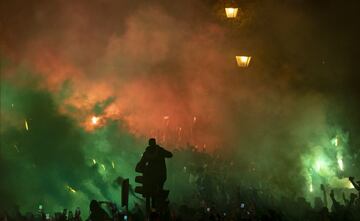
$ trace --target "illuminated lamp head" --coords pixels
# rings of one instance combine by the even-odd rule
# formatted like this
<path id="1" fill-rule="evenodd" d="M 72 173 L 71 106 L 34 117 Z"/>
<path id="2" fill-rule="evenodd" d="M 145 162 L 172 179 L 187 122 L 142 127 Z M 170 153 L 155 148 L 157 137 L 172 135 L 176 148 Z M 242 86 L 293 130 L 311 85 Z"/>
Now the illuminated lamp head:
<path id="1" fill-rule="evenodd" d="M 156 139 L 154 138 L 150 138 L 148 142 L 149 146 L 155 146 L 156 144 Z"/>

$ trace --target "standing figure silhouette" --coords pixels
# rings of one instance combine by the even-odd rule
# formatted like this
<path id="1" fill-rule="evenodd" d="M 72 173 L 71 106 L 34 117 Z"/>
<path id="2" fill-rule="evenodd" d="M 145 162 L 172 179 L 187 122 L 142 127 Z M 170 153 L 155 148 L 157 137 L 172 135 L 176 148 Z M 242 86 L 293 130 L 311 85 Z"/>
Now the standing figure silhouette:
<path id="1" fill-rule="evenodd" d="M 155 138 L 149 138 L 149 144 L 146 148 L 140 161 L 136 167 L 136 171 L 143 173 L 143 177 L 144 179 L 143 184 L 144 188 L 145 196 L 151 198 L 152 204 L 152 208 L 156 208 L 160 206 L 161 202 L 164 201 L 167 196 L 164 196 L 164 192 L 163 187 L 167 177 L 165 158 L 170 158 L 173 156 L 171 152 L 166 150 L 157 144 Z M 150 206 L 147 202 L 147 210 Z"/>

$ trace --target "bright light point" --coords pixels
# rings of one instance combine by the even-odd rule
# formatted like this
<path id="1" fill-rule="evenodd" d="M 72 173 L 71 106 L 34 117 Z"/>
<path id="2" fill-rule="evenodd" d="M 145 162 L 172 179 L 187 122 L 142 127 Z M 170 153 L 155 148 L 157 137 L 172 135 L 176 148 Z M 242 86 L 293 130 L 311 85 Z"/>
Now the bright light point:
<path id="1" fill-rule="evenodd" d="M 164 120 L 168 120 L 169 118 L 169 116 L 164 116 L 163 118 Z"/>
<path id="2" fill-rule="evenodd" d="M 112 162 L 112 168 L 115 168 L 115 165 L 113 161 Z"/>
<path id="3" fill-rule="evenodd" d="M 234 18 L 236 17 L 238 12 L 238 8 L 225 8 L 225 10 L 227 18 Z"/>
<path id="4" fill-rule="evenodd" d="M 310 184 L 309 191 L 312 192 L 313 192 L 313 186 L 314 185 Z"/>
<path id="5" fill-rule="evenodd" d="M 321 161 L 317 161 L 315 167 L 315 169 L 317 172 L 320 171 L 321 167 Z"/>
<path id="6" fill-rule="evenodd" d="M 251 60 L 251 56 L 236 56 L 237 65 L 240 67 L 248 67 L 250 63 Z"/>
<path id="7" fill-rule="evenodd" d="M 102 167 L 105 171 L 106 169 L 106 168 L 104 164 L 101 164 Z"/>
<path id="8" fill-rule="evenodd" d="M 95 125 L 98 123 L 99 117 L 93 116 L 91 119 L 92 124 Z"/>
<path id="9" fill-rule="evenodd" d="M 332 144 L 336 147 L 339 145 L 339 141 L 337 137 L 336 137 L 331 140 L 331 144 Z"/>
<path id="10" fill-rule="evenodd" d="M 344 167 L 342 158 L 338 158 L 337 162 L 338 162 L 339 169 L 342 171 L 344 170 Z"/>
<path id="11" fill-rule="evenodd" d="M 316 172 L 320 172 L 325 169 L 326 169 L 326 164 L 322 159 L 318 159 L 315 164 L 315 170 Z"/>
<path id="12" fill-rule="evenodd" d="M 95 164 L 97 163 L 95 159 L 92 159 L 94 165 Z"/>
<path id="13" fill-rule="evenodd" d="M 28 123 L 26 119 L 25 121 L 25 128 L 28 132 L 29 128 Z"/>
<path id="14" fill-rule="evenodd" d="M 66 187 L 70 192 L 75 193 L 76 193 L 76 190 L 69 186 L 66 186 Z"/>
<path id="15" fill-rule="evenodd" d="M 241 62 L 247 62 L 247 57 L 241 56 L 240 59 Z"/>

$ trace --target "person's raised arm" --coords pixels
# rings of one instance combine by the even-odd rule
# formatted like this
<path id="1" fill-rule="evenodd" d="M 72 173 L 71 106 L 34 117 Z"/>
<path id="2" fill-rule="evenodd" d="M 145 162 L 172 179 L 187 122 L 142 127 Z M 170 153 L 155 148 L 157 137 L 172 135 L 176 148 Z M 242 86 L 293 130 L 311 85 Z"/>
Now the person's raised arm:
<path id="1" fill-rule="evenodd" d="M 330 195 L 330 197 L 333 203 L 334 208 L 337 210 L 340 208 L 340 203 L 337 201 L 336 200 L 334 194 L 334 190 L 331 190 Z"/>
<path id="2" fill-rule="evenodd" d="M 164 148 L 160 147 L 161 155 L 166 158 L 170 158 L 174 155 L 169 151 L 165 150 Z"/>

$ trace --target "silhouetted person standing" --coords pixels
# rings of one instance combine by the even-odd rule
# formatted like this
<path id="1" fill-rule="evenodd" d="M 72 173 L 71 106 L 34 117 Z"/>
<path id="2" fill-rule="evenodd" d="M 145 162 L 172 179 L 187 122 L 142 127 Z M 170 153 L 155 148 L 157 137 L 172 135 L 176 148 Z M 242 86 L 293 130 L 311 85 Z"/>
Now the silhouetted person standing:
<path id="1" fill-rule="evenodd" d="M 146 149 L 137 167 L 141 167 L 143 169 L 144 177 L 145 182 L 150 186 L 153 191 L 157 191 L 162 190 L 164 184 L 167 178 L 165 158 L 172 158 L 172 153 L 168 151 L 156 144 L 155 138 L 149 138 L 149 145 Z"/>
<path id="2" fill-rule="evenodd" d="M 78 206 L 77 209 L 75 211 L 74 221 L 82 221 L 80 208 Z"/>
<path id="3" fill-rule="evenodd" d="M 165 158 L 172 158 L 172 153 L 168 151 L 156 144 L 155 138 L 149 138 L 149 145 L 146 149 L 140 161 L 136 167 L 136 171 L 143 173 L 145 194 L 148 197 L 152 198 L 153 209 L 154 208 L 160 205 L 156 205 L 155 201 L 159 200 L 159 204 L 164 199 L 161 195 L 163 192 L 163 186 L 167 178 Z"/>

